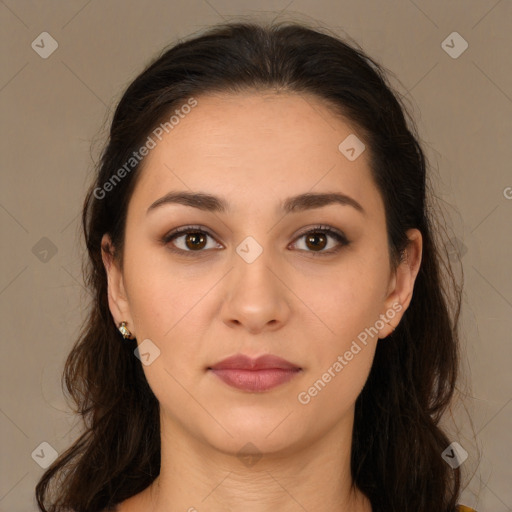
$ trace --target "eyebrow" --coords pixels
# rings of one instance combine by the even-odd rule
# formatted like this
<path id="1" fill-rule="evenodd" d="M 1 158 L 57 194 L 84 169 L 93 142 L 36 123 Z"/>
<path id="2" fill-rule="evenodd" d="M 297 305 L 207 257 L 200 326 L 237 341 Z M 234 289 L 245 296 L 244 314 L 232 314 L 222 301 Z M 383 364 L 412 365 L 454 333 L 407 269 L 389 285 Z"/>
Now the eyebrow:
<path id="1" fill-rule="evenodd" d="M 333 204 L 338 204 L 352 207 L 365 216 L 367 214 L 359 202 L 347 195 L 333 192 L 334 193 L 306 193 L 290 197 L 280 203 L 280 210 L 286 213 L 300 212 L 323 207 Z M 158 199 L 150 205 L 146 213 L 156 210 L 158 208 L 168 204 L 180 204 L 192 207 L 209 212 L 228 213 L 230 209 L 228 203 L 225 199 L 209 194 L 200 192 L 180 191 L 173 191 Z"/>

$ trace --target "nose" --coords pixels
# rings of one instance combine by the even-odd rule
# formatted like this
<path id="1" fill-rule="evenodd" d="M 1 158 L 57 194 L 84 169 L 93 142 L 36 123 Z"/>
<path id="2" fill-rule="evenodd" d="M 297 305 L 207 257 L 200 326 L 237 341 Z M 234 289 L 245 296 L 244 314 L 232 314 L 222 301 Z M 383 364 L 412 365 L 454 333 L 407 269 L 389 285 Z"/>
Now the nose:
<path id="1" fill-rule="evenodd" d="M 290 306 L 292 294 L 286 284 L 286 276 L 281 274 L 273 267 L 270 255 L 264 251 L 257 259 L 249 263 L 237 255 L 234 258 L 234 267 L 225 281 L 225 287 L 224 300 L 221 311 L 223 321 L 230 327 L 241 327 L 253 335 L 263 331 L 274 331 L 285 325 L 291 314 Z"/>

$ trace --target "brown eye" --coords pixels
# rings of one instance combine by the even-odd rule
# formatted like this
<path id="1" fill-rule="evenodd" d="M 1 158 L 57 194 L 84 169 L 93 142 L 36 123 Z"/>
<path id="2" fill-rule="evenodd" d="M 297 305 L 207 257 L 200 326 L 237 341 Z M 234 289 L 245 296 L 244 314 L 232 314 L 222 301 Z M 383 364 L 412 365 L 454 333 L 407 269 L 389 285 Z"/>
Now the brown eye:
<path id="1" fill-rule="evenodd" d="M 185 243 L 187 247 L 192 250 L 203 249 L 206 244 L 206 236 L 201 232 L 191 232 L 185 235 Z"/>
<path id="2" fill-rule="evenodd" d="M 327 237 L 320 232 L 312 232 L 305 237 L 307 247 L 314 250 L 320 249 L 320 250 L 324 249 L 327 244 Z"/>
<path id="3" fill-rule="evenodd" d="M 304 240 L 305 249 L 300 247 L 299 249 L 314 256 L 331 255 L 336 253 L 344 246 L 348 246 L 350 242 L 343 233 L 328 226 L 318 226 L 299 236 L 293 245 L 297 245 L 299 241 Z M 336 242 L 329 247 L 329 238 Z"/>
<path id="4" fill-rule="evenodd" d="M 161 241 L 166 245 L 168 245 L 171 251 L 187 256 L 193 256 L 197 254 L 207 253 L 207 249 L 215 248 L 221 244 L 210 243 L 212 244 L 208 247 L 207 247 L 209 239 L 214 240 L 213 236 L 199 227 L 187 226 L 175 230 L 164 237 Z"/>

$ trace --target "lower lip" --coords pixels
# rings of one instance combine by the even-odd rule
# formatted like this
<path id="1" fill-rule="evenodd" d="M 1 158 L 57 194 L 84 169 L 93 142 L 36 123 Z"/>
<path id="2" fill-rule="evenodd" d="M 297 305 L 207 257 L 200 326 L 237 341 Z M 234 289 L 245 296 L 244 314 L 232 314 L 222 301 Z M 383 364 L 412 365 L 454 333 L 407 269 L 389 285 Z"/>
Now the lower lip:
<path id="1" fill-rule="evenodd" d="M 292 379 L 301 369 L 290 370 L 273 368 L 271 369 L 253 370 L 231 369 L 211 369 L 212 372 L 227 384 L 241 390 L 251 392 L 263 392 L 276 387 Z"/>

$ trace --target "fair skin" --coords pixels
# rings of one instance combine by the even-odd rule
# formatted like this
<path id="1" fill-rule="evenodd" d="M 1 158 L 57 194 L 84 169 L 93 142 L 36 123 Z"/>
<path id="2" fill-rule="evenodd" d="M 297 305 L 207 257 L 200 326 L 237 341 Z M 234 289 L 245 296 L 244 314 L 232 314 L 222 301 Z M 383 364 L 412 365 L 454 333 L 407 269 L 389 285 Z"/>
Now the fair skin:
<path id="1" fill-rule="evenodd" d="M 127 212 L 123 269 L 103 251 L 108 277 L 110 310 L 117 325 L 124 320 L 139 344 L 149 338 L 161 355 L 142 369 L 161 407 L 161 474 L 150 487 L 119 505 L 118 512 L 165 511 L 301 512 L 317 510 L 353 512 L 371 512 L 370 503 L 360 491 L 351 487 L 350 454 L 355 402 L 368 376 L 377 343 L 390 343 L 385 339 L 398 324 L 410 302 L 421 259 L 421 232 L 410 229 L 406 258 L 394 272 L 389 261 L 383 201 L 371 177 L 367 150 L 352 162 L 337 149 L 341 141 L 357 130 L 315 97 L 270 91 L 199 96 L 197 106 L 149 152 Z M 254 357 L 274 353 L 303 369 L 291 380 L 266 392 L 246 392 L 229 386 L 206 368 L 238 352 Z M 211 212 L 180 204 L 164 204 L 148 212 L 148 207 L 171 191 L 203 192 L 224 198 L 230 211 Z M 313 209 L 283 213 L 279 208 L 283 200 L 301 193 L 343 193 L 359 203 L 365 213 L 348 204 L 334 203 Z M 176 227 L 200 225 L 209 233 L 199 250 L 185 233 L 166 245 L 158 241 Z M 349 362 L 332 377 L 333 363 L 350 349 L 360 333 L 374 325 L 379 327 Z M 343 245 L 330 235 L 308 244 L 305 232 L 319 224 L 330 226 L 345 233 L 350 245 Z M 250 235 L 264 251 L 249 263 L 235 250 Z M 305 404 L 298 398 L 331 368 L 331 380 Z M 262 457 L 253 464 L 236 455 L 248 443 Z M 331 255 L 314 255 L 337 247 L 341 250 Z M 171 252 L 171 248 L 188 252 L 192 257 Z M 105 234 L 103 249 L 110 242 Z"/>

